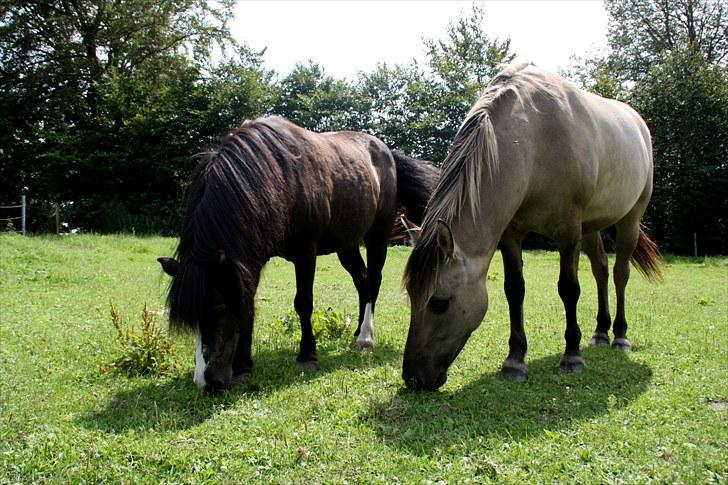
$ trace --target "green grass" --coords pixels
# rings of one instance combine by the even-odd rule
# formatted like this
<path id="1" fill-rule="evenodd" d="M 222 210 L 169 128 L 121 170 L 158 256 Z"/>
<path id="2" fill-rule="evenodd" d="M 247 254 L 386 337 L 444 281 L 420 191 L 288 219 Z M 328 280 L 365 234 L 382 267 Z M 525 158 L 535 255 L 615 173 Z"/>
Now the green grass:
<path id="1" fill-rule="evenodd" d="M 136 318 L 146 301 L 152 311 L 162 309 L 167 280 L 154 259 L 173 252 L 174 239 L 114 236 L 32 237 L 1 235 L 0 239 L 0 482 L 263 483 L 623 483 L 724 483 L 728 478 L 728 258 L 670 258 L 664 285 L 649 285 L 635 272 L 628 288 L 628 313 L 633 352 L 627 355 L 608 349 L 584 349 L 588 370 L 581 375 L 561 375 L 556 371 L 563 346 L 563 311 L 556 289 L 558 266 L 555 253 L 524 254 L 526 285 L 525 319 L 529 343 L 529 381 L 522 384 L 504 381 L 497 372 L 507 350 L 508 323 L 500 256 L 496 256 L 489 280 L 490 308 L 485 320 L 451 368 L 448 382 L 438 393 L 416 393 L 406 390 L 399 374 L 410 305 L 398 282 L 409 250 L 391 248 L 376 314 L 377 350 L 370 355 L 350 352 L 351 339 L 329 339 L 319 348 L 319 372 L 299 373 L 295 366 L 298 333 L 284 332 L 279 322 L 291 312 L 295 284 L 292 265 L 275 259 L 267 267 L 258 293 L 254 351 L 254 385 L 211 398 L 200 395 L 192 381 L 194 341 L 188 336 L 173 336 L 183 370 L 179 376 L 158 380 L 99 371 L 121 354 L 107 304 L 112 299 L 125 315 Z M 314 306 L 354 317 L 357 303 L 353 285 L 334 257 L 319 258 Z M 593 329 L 596 299 L 588 262 L 581 261 L 582 295 L 578 311 L 586 342 Z"/>

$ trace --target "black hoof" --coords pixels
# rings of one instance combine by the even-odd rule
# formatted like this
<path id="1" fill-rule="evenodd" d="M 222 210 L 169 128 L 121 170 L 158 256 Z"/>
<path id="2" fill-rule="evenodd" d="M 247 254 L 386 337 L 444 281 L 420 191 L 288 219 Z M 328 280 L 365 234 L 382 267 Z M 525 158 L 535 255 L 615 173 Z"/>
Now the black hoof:
<path id="1" fill-rule="evenodd" d="M 297 369 L 305 371 L 316 371 L 318 368 L 318 363 L 316 358 L 304 360 L 297 359 Z"/>
<path id="2" fill-rule="evenodd" d="M 586 369 L 585 362 L 581 356 L 563 356 L 560 362 L 559 367 L 562 372 L 576 373 L 580 373 Z"/>
<path id="3" fill-rule="evenodd" d="M 605 333 L 595 332 L 589 342 L 589 347 L 602 346 L 610 346 L 610 341 L 609 336 Z"/>
<path id="4" fill-rule="evenodd" d="M 527 369 L 525 363 L 521 362 L 510 361 L 506 361 L 502 366 L 501 372 L 503 377 L 508 380 L 519 382 L 525 382 L 527 379 Z"/>
<path id="5" fill-rule="evenodd" d="M 625 352 L 630 352 L 631 350 L 631 345 L 630 341 L 626 338 L 615 338 L 612 344 L 612 348 L 614 349 L 621 350 Z"/>

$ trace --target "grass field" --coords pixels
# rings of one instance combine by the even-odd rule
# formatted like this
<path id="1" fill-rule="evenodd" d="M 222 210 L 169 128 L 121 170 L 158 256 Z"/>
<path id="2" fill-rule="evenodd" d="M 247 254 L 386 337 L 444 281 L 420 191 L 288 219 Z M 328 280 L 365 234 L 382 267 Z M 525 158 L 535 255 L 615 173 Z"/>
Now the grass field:
<path id="1" fill-rule="evenodd" d="M 30 237 L 0 235 L 0 483 L 468 483 L 726 483 L 728 475 L 728 258 L 670 259 L 664 285 L 649 285 L 635 272 L 628 288 L 628 314 L 633 352 L 627 355 L 604 348 L 583 350 L 589 368 L 581 375 L 561 375 L 556 371 L 563 346 L 563 309 L 556 290 L 557 255 L 545 252 L 524 254 L 526 285 L 525 319 L 529 343 L 529 382 L 505 382 L 498 373 L 507 351 L 508 323 L 500 256 L 496 257 L 489 276 L 490 308 L 483 323 L 452 367 L 447 384 L 436 394 L 406 391 L 400 376 L 402 354 L 408 323 L 409 303 L 398 282 L 409 251 L 405 248 L 391 248 L 376 315 L 377 349 L 369 355 L 350 352 L 351 338 L 333 339 L 319 348 L 320 371 L 306 374 L 295 370 L 297 335 L 285 334 L 276 323 L 292 310 L 294 289 L 293 266 L 279 259 L 268 263 L 257 297 L 254 385 L 211 397 L 201 396 L 192 382 L 193 342 L 189 336 L 173 336 L 183 370 L 178 377 L 155 379 L 100 372 L 120 352 L 109 316 L 109 300 L 114 300 L 128 320 L 135 320 L 146 301 L 152 309 L 162 309 L 167 280 L 154 259 L 173 253 L 174 239 L 115 236 Z M 315 290 L 316 309 L 331 308 L 355 318 L 356 298 L 352 283 L 334 256 L 319 258 Z M 579 316 L 586 343 L 593 330 L 597 302 L 588 263 L 582 259 Z"/>

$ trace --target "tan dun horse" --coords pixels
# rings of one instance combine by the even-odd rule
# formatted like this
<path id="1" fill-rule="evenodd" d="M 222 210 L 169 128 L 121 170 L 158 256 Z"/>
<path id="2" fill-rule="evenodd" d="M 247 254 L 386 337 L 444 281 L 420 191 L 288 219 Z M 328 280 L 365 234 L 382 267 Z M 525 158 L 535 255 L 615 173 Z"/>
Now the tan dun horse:
<path id="1" fill-rule="evenodd" d="M 404 282 L 411 300 L 411 321 L 403 360 L 403 378 L 410 388 L 436 390 L 446 381 L 448 368 L 485 316 L 488 302 L 485 277 L 496 249 L 500 247 L 504 261 L 505 291 L 509 306 L 511 326 L 508 355 L 501 368 L 505 378 L 525 381 L 527 341 L 523 325 L 524 280 L 522 270 L 521 247 L 524 235 L 531 231 L 554 239 L 560 254 L 559 294 L 564 304 L 566 317 L 565 350 L 559 366 L 564 371 L 581 371 L 586 367 L 580 353 L 581 334 L 575 314 L 580 291 L 577 273 L 579 252 L 582 248 L 589 257 L 598 290 L 597 326 L 590 345 L 608 345 L 611 320 L 608 303 L 608 262 L 599 231 L 614 226 L 616 230 L 616 260 L 614 274 L 617 303 L 612 347 L 628 351 L 625 293 L 631 259 L 648 279 L 660 279 L 660 257 L 657 247 L 640 228 L 640 221 L 652 193 L 653 167 L 650 135 L 640 116 L 627 105 L 581 91 L 561 77 L 529 65 L 510 66 L 494 78 L 461 125 L 443 167 L 442 176 L 427 206 L 419 238 L 405 269 Z"/>

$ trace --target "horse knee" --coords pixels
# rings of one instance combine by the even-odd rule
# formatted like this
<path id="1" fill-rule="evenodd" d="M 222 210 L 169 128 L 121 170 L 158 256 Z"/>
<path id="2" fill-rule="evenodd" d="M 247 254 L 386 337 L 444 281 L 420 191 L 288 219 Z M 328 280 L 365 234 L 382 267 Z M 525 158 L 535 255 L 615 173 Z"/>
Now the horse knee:
<path id="1" fill-rule="evenodd" d="M 302 294 L 296 294 L 294 301 L 294 307 L 299 316 L 309 314 L 313 311 L 313 300 L 311 296 Z"/>
<path id="2" fill-rule="evenodd" d="M 560 279 L 558 283 L 558 293 L 565 305 L 575 305 L 578 301 L 580 294 L 580 286 L 578 281 L 570 279 Z"/>
<path id="3" fill-rule="evenodd" d="M 504 284 L 504 290 L 509 304 L 519 303 L 523 301 L 525 294 L 525 282 L 522 276 L 518 277 L 506 277 Z"/>

